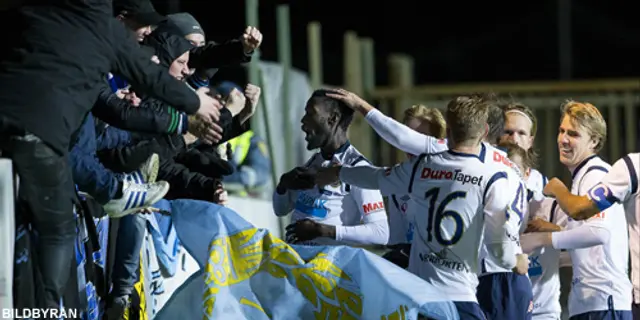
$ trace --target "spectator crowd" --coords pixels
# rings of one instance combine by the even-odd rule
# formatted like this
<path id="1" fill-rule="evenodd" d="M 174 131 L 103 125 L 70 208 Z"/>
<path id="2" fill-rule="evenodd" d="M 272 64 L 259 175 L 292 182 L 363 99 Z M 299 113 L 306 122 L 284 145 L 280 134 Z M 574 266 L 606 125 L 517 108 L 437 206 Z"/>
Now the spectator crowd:
<path id="1" fill-rule="evenodd" d="M 258 28 L 248 26 L 237 38 L 221 43 L 207 41 L 204 30 L 191 14 L 181 13 L 164 16 L 156 12 L 150 0 L 28 1 L 3 4 L 1 24 L 14 32 L 6 33 L 11 45 L 1 50 L 0 61 L 0 148 L 3 157 L 12 159 L 20 182 L 16 204 L 18 232 L 15 250 L 17 258 L 28 256 L 29 264 L 16 262 L 14 272 L 14 308 L 58 308 L 62 306 L 91 310 L 90 302 L 68 288 L 79 279 L 75 256 L 82 250 L 73 247 L 79 236 L 78 221 L 86 221 L 88 258 L 82 271 L 93 284 L 102 304 L 99 308 L 107 319 L 121 319 L 129 305 L 140 262 L 140 253 L 147 221 L 161 214 L 154 204 L 175 199 L 192 199 L 224 206 L 228 200 L 225 184 L 233 185 L 233 193 L 244 195 L 254 193 L 269 182 L 270 163 L 264 142 L 250 130 L 250 120 L 260 100 L 261 88 L 254 84 L 212 83 L 211 79 L 219 68 L 247 63 L 263 40 Z M 109 266 L 91 261 L 101 246 L 109 246 L 113 260 Z M 108 216 L 111 227 L 106 230 L 97 230 L 90 221 Z M 111 234 L 107 242 L 92 241 L 110 230 Z M 27 86 L 38 90 L 26 93 Z"/>

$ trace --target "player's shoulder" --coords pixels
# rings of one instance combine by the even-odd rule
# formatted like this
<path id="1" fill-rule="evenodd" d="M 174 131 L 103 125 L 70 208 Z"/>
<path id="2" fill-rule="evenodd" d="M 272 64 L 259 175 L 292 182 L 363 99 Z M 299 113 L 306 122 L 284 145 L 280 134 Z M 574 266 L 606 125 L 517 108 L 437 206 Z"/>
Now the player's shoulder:
<path id="1" fill-rule="evenodd" d="M 584 160 L 578 165 L 574 171 L 573 176 L 574 182 L 579 182 L 585 180 L 586 177 L 600 179 L 607 173 L 611 170 L 611 165 L 596 155 L 594 155 Z"/>
<path id="2" fill-rule="evenodd" d="M 640 153 L 631 153 L 624 156 L 615 162 L 613 167 L 617 170 L 623 170 L 633 177 L 640 177 Z"/>
<path id="3" fill-rule="evenodd" d="M 353 166 L 370 166 L 373 164 L 354 146 L 349 143 L 340 154 L 338 154 L 339 159 L 342 165 Z"/>
<path id="4" fill-rule="evenodd" d="M 310 156 L 310 157 L 303 165 L 303 167 L 309 167 L 315 164 L 315 163 L 323 161 L 322 159 L 323 159 L 320 153 L 321 152 L 317 152 Z"/>
<path id="5" fill-rule="evenodd" d="M 483 146 L 485 146 L 487 150 L 487 163 L 496 167 L 500 170 L 505 170 L 509 169 L 518 176 L 522 178 L 522 174 L 519 169 L 518 166 L 509 159 L 507 153 L 503 150 L 488 143 L 483 142 Z"/>

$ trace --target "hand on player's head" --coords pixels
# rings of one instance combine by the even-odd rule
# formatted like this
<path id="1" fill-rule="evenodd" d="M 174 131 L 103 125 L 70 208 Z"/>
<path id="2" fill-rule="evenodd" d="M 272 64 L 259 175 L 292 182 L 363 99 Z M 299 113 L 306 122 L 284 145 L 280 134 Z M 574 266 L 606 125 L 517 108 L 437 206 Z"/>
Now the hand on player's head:
<path id="1" fill-rule="evenodd" d="M 342 102 L 347 106 L 355 111 L 359 111 L 363 114 L 365 114 L 374 108 L 368 103 L 363 99 L 354 93 L 343 89 L 339 88 L 337 89 L 326 89 L 326 96 L 338 100 Z"/>

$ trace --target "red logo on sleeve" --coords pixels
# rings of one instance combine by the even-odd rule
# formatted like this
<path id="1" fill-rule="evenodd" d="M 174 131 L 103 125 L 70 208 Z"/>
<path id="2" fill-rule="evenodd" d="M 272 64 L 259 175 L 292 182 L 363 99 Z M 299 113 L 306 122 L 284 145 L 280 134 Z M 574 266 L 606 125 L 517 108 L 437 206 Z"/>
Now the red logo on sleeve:
<path id="1" fill-rule="evenodd" d="M 364 204 L 362 207 L 363 207 L 364 214 L 367 215 L 371 213 L 379 211 L 384 210 L 384 202 L 381 201 L 377 202 Z"/>

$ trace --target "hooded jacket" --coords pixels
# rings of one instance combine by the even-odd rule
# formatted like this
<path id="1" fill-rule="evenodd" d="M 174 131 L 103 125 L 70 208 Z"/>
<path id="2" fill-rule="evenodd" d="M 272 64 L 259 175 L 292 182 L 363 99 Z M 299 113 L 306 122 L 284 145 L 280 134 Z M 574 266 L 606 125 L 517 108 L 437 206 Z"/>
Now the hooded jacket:
<path id="1" fill-rule="evenodd" d="M 169 68 L 173 61 L 185 53 L 191 50 L 194 46 L 186 39 L 176 34 L 168 32 L 164 32 L 161 30 L 156 30 L 147 37 L 145 44 L 154 51 L 160 62 L 160 64 L 166 68 Z"/>
<path id="2" fill-rule="evenodd" d="M 113 71 L 145 91 L 169 103 L 177 109 L 192 113 L 197 111 L 200 103 L 196 94 L 182 83 L 170 76 L 165 69 L 153 63 L 141 50 L 133 37 L 123 24 L 114 18 L 111 0 L 25 0 L 21 5 L 0 12 L 0 31 L 5 45 L 0 53 L 0 132 L 6 132 L 6 126 L 15 126 L 34 134 L 61 154 L 66 154 L 73 134 L 80 126 L 83 120 L 95 103 L 107 73 Z"/>
<path id="3" fill-rule="evenodd" d="M 170 182 L 171 188 L 165 199 L 187 198 L 208 201 L 214 201 L 214 192 L 220 183 L 220 177 L 233 173 L 233 168 L 225 161 L 221 160 L 217 153 L 211 152 L 203 152 L 194 148 L 188 149 L 181 135 L 155 135 L 143 140 L 132 146 L 99 152 L 100 159 L 106 166 L 115 171 L 130 171 L 136 168 L 153 153 L 159 154 L 160 160 L 158 179 Z M 190 42 L 179 36 L 171 33 L 155 32 L 148 37 L 147 46 L 153 49 L 162 66 L 168 68 L 173 61 L 189 50 L 192 46 Z M 232 119 L 231 113 L 226 109 L 221 109 L 220 125 L 225 129 L 223 140 L 225 141 L 235 137 L 234 132 L 238 132 L 238 119 Z M 139 107 L 150 109 L 156 112 L 164 112 L 169 106 L 161 101 L 151 98 L 145 98 Z"/>

